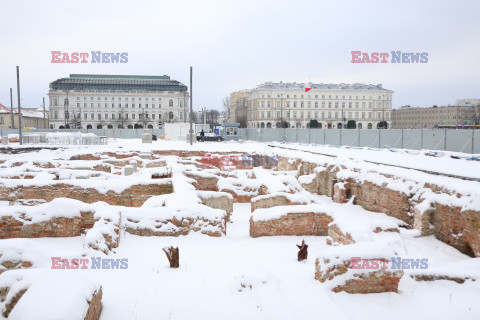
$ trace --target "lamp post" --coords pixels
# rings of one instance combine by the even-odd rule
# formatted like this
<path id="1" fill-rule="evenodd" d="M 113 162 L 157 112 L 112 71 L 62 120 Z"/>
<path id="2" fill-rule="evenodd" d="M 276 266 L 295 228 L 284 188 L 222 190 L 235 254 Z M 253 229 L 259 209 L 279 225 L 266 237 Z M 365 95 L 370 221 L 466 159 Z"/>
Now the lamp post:
<path id="1" fill-rule="evenodd" d="M 17 89 L 18 105 L 18 109 L 19 127 L 19 140 L 21 146 L 23 144 L 22 137 L 22 123 L 21 104 L 20 86 L 19 71 L 19 66 L 16 67 L 17 75 Z"/>
<path id="2" fill-rule="evenodd" d="M 193 118 L 193 110 L 192 106 L 193 104 L 193 94 L 192 83 L 193 69 L 191 65 L 190 67 L 190 128 L 189 132 L 190 144 L 191 146 L 193 143 L 193 122 L 192 124 Z"/>

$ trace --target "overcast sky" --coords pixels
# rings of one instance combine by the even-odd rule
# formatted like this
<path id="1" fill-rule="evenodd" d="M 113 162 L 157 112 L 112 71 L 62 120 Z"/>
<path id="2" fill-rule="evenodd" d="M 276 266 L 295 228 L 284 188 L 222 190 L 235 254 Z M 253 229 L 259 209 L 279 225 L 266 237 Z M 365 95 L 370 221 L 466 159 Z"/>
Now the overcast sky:
<path id="1" fill-rule="evenodd" d="M 20 66 L 22 106 L 36 108 L 47 95 L 49 83 L 72 73 L 165 75 L 189 85 L 189 65 L 194 67 L 194 110 L 202 107 L 220 108 L 223 97 L 234 91 L 252 88 L 263 82 L 270 81 L 328 83 L 382 83 L 384 87 L 394 91 L 393 104 L 394 108 L 407 104 L 414 106 L 451 105 L 459 98 L 480 98 L 480 34 L 480 1 L 265 1 L 261 0 L 221 1 L 40 1 L 0 0 L 0 103 L 10 107 L 9 88 L 13 88 L 16 102 L 16 65 Z M 51 64 L 51 53 L 54 49 L 64 52 L 128 52 L 128 64 Z M 352 50 L 367 52 L 428 52 L 428 64 L 351 64 Z"/>

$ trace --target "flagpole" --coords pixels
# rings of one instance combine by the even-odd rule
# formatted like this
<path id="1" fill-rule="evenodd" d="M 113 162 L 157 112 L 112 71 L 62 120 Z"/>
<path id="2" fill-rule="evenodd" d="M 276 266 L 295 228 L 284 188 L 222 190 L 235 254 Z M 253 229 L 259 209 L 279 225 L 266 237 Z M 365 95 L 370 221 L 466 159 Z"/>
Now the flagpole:
<path id="1" fill-rule="evenodd" d="M 22 137 L 22 123 L 21 106 L 20 89 L 19 70 L 19 66 L 16 67 L 17 77 L 17 87 L 18 105 L 18 109 L 19 127 L 19 140 L 21 146 L 23 144 Z"/>

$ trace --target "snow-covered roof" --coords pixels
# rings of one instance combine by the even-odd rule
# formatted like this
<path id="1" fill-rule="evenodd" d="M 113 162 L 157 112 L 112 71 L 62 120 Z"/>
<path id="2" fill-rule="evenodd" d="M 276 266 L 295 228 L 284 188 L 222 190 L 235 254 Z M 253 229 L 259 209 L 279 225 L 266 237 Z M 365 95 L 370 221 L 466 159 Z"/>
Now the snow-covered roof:
<path id="1" fill-rule="evenodd" d="M 361 91 L 368 90 L 384 91 L 393 92 L 392 90 L 389 90 L 382 87 L 382 84 L 375 84 L 377 85 L 369 84 L 359 84 L 361 83 L 347 84 L 343 83 L 337 84 L 328 83 L 328 84 L 323 83 L 317 84 L 311 83 L 283 82 L 267 82 L 259 85 L 254 89 L 294 89 L 304 89 L 305 87 L 309 87 L 313 89 L 328 90 L 357 90 Z"/>
<path id="2" fill-rule="evenodd" d="M 36 118 L 44 118 L 43 110 L 42 106 L 38 108 L 21 108 L 22 114 L 23 117 Z M 11 114 L 11 109 L 1 104 L 0 105 L 0 114 Z M 14 108 L 13 111 L 14 114 L 18 114 L 18 108 Z M 48 110 L 47 111 L 46 109 L 45 114 L 48 119 Z"/>

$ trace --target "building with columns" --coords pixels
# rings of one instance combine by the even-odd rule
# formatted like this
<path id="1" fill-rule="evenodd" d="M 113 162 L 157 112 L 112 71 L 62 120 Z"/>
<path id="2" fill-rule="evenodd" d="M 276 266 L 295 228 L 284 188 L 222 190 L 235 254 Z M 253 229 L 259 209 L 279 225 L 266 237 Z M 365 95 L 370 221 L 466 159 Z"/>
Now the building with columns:
<path id="1" fill-rule="evenodd" d="M 164 122 L 185 122 L 188 118 L 188 103 L 189 97 L 187 86 L 166 76 L 104 75 L 82 74 L 72 74 L 67 78 L 61 78 L 50 83 L 49 98 L 50 129 L 77 128 L 91 129 L 122 128 L 161 128 Z"/>
<path id="2" fill-rule="evenodd" d="M 383 88 L 381 84 L 374 85 L 368 84 L 328 84 L 268 82 L 259 85 L 254 89 L 248 91 L 247 104 L 247 128 L 271 128 L 280 127 L 281 120 L 289 128 L 308 128 L 311 120 L 317 120 L 320 128 L 336 128 L 355 127 L 361 129 L 369 129 L 381 127 L 384 122 L 390 128 L 391 121 L 392 99 L 393 91 Z"/>

